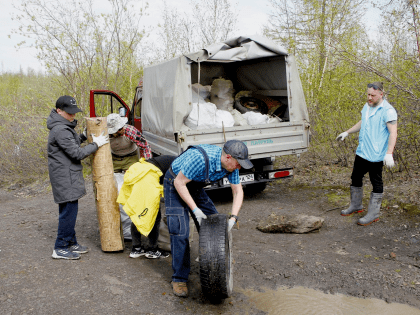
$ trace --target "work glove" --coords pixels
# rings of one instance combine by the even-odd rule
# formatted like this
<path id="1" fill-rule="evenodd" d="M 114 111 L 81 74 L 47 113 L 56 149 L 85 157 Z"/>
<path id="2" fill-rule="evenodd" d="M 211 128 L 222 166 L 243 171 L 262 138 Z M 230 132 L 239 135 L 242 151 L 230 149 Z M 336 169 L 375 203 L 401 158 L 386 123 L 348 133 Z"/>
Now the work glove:
<path id="1" fill-rule="evenodd" d="M 197 206 L 193 211 L 194 214 L 198 222 L 199 226 L 201 226 L 201 223 L 203 219 L 207 219 L 207 217 Z"/>
<path id="2" fill-rule="evenodd" d="M 346 132 L 344 132 L 340 134 L 336 139 L 337 140 L 339 140 L 344 141 L 344 140 L 348 135 L 348 133 Z"/>
<path id="3" fill-rule="evenodd" d="M 93 142 L 97 144 L 98 148 L 99 148 L 104 145 L 110 142 L 109 141 L 108 135 L 104 136 L 104 132 L 103 131 L 101 135 L 97 137 L 93 134 L 92 135 Z"/>
<path id="4" fill-rule="evenodd" d="M 387 168 L 392 168 L 394 165 L 394 160 L 392 154 L 386 154 L 383 163 L 384 161 L 385 166 L 389 167 Z"/>
<path id="5" fill-rule="evenodd" d="M 236 221 L 235 219 L 229 219 L 228 222 L 228 232 L 230 232 L 234 225 L 235 225 Z"/>

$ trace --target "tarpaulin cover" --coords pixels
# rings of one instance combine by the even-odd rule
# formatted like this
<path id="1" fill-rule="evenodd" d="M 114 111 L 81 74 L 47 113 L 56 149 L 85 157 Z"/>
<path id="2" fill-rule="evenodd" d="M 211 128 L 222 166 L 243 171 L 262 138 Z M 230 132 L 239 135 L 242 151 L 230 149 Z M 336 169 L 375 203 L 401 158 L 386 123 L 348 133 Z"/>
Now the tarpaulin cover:
<path id="1" fill-rule="evenodd" d="M 205 85 L 211 84 L 214 78 L 224 75 L 228 76 L 241 90 L 260 91 L 284 91 L 288 100 L 290 121 L 309 121 L 305 100 L 297 67 L 294 57 L 288 54 L 286 50 L 267 38 L 255 35 L 250 37 L 237 37 L 224 42 L 211 45 L 197 52 L 180 56 L 156 65 L 149 66 L 144 69 L 144 78 L 142 112 L 142 122 L 143 130 L 173 140 L 174 134 L 181 130 L 185 119 L 192 110 L 192 83 L 198 83 Z"/>

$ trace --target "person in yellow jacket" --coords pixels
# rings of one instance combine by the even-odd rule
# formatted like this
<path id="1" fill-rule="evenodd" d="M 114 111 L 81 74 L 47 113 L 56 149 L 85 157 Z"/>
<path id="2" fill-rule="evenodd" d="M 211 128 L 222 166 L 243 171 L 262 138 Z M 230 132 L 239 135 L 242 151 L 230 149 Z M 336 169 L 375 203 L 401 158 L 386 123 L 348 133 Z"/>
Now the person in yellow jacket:
<path id="1" fill-rule="evenodd" d="M 159 227 L 161 219 L 160 204 L 160 199 L 163 195 L 163 178 L 176 156 L 163 155 L 146 160 L 142 158 L 140 161 L 134 164 L 129 168 L 124 176 L 124 182 L 118 197 L 117 202 L 123 204 L 125 212 L 129 215 L 132 222 L 131 225 L 132 247 L 129 257 L 133 258 L 137 258 L 145 255 L 149 259 L 163 258 L 167 258 L 170 254 L 157 248 L 157 244 L 159 233 Z M 141 244 L 141 234 L 148 237 L 150 249 L 146 250 Z"/>

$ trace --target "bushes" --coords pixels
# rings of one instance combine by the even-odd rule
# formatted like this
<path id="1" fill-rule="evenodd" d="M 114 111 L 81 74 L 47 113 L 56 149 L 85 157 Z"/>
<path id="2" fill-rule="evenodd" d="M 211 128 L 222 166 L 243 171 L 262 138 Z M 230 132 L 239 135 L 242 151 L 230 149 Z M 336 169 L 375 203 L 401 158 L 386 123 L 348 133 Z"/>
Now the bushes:
<path id="1" fill-rule="evenodd" d="M 51 78 L 41 75 L 35 75 L 31 73 L 27 75 L 19 74 L 9 74 L 7 73 L 0 76 L 0 172 L 1 178 L 0 185 L 19 182 L 25 184 L 32 182 L 36 180 L 46 178 L 47 174 L 47 164 L 46 159 L 47 155 L 46 148 L 48 133 L 46 126 L 46 119 L 54 103 L 52 101 L 55 97 L 51 83 Z"/>

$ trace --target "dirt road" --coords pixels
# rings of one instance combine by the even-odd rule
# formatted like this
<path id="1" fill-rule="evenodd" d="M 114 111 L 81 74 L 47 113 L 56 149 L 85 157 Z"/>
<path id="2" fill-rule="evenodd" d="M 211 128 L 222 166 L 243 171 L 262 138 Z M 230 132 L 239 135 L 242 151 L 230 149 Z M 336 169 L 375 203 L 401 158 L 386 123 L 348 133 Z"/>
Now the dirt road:
<path id="1" fill-rule="evenodd" d="M 232 297 L 217 305 L 212 304 L 202 296 L 199 279 L 199 266 L 195 259 L 198 255 L 198 241 L 192 242 L 192 270 L 189 283 L 190 297 L 186 299 L 176 298 L 171 291 L 171 258 L 156 260 L 128 258 L 130 243 L 126 243 L 126 249 L 120 253 L 105 253 L 101 251 L 95 206 L 90 182 L 87 181 L 88 195 L 81 199 L 76 229 L 79 242 L 90 247 L 90 252 L 77 261 L 52 260 L 51 256 L 56 234 L 58 213 L 57 205 L 53 203 L 51 193 L 43 193 L 33 196 L 15 195 L 20 192 L 0 190 L 1 217 L 0 228 L 0 314 L 115 314 L 119 313 L 142 314 L 266 314 L 244 294 L 245 290 L 259 291 L 298 286 L 315 289 L 332 294 L 342 294 L 364 298 L 376 298 L 391 302 L 398 302 L 420 308 L 420 256 L 416 256 L 420 249 L 418 218 L 400 217 L 384 211 L 379 222 L 367 227 L 356 226 L 358 215 L 351 217 L 342 217 L 326 203 L 325 189 L 290 189 L 287 183 L 270 186 L 263 193 L 253 197 L 246 197 L 240 215 L 239 228 L 233 231 L 234 253 L 234 291 Z M 263 234 L 256 229 L 257 222 L 273 212 L 280 214 L 291 213 L 309 214 L 323 217 L 325 222 L 319 233 L 301 234 Z M 215 202 L 219 212 L 230 213 L 230 200 L 219 200 Z"/>

